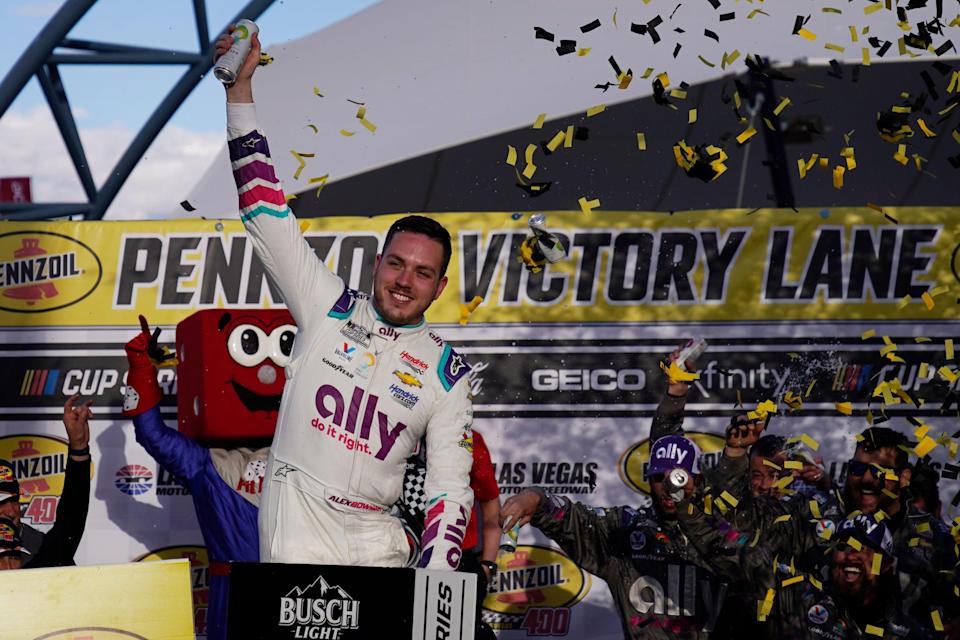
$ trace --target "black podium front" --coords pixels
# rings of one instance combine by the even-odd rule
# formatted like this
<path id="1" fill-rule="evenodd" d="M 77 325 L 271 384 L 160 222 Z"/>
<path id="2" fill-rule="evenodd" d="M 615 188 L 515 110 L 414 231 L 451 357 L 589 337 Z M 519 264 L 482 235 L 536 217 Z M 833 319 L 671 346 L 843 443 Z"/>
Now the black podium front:
<path id="1" fill-rule="evenodd" d="M 320 639 L 354 640 L 387 638 L 401 640 L 474 640 L 476 576 L 468 573 L 407 569 L 321 565 L 230 563 L 227 626 L 227 637 L 253 640 Z"/>

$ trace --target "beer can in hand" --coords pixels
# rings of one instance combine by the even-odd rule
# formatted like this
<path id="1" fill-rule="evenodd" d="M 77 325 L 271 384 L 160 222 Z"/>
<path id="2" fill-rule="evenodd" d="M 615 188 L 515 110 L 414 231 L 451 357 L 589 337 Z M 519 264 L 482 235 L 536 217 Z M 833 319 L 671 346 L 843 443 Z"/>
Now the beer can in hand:
<path id="1" fill-rule="evenodd" d="M 679 368 L 686 371 L 686 359 L 695 360 L 704 353 L 708 345 L 707 341 L 702 337 L 698 336 L 690 339 L 681 350 L 677 357 L 676 361 Z"/>
<path id="2" fill-rule="evenodd" d="M 235 82 L 239 71 L 251 48 L 253 35 L 258 33 L 259 29 L 255 23 L 249 20 L 244 19 L 237 22 L 231 36 L 234 44 L 215 62 L 213 72 L 216 78 L 224 84 L 231 84 Z"/>

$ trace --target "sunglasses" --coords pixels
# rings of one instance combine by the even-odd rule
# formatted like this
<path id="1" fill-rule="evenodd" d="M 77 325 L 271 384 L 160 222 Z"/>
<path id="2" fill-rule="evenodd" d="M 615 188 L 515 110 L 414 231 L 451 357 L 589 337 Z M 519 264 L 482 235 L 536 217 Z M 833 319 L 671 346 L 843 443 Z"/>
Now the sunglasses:
<path id="1" fill-rule="evenodd" d="M 873 463 L 866 463 L 852 459 L 847 462 L 847 470 L 850 475 L 855 476 L 863 476 L 869 470 L 874 477 L 885 479 L 887 473 L 892 473 L 894 471 Z"/>

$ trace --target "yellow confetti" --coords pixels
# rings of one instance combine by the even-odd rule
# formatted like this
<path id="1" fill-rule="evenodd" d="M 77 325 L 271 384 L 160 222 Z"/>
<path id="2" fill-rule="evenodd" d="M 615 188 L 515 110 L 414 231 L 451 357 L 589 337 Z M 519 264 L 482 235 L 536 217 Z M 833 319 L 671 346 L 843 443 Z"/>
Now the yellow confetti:
<path id="1" fill-rule="evenodd" d="M 600 199 L 598 198 L 590 200 L 587 200 L 586 197 L 580 197 L 578 201 L 579 202 L 582 213 L 587 214 L 592 213 L 592 210 L 600 206 Z"/>
<path id="2" fill-rule="evenodd" d="M 787 514 L 779 516 L 778 517 L 774 519 L 773 524 L 776 524 L 789 521 L 791 519 L 791 515 Z"/>
<path id="3" fill-rule="evenodd" d="M 779 471 L 784 469 L 778 465 L 770 460 L 766 458 L 761 458 L 764 466 L 767 466 Z"/>
<path id="4" fill-rule="evenodd" d="M 809 397 L 812 390 L 816 382 L 816 378 L 810 382 L 810 383 L 807 388 L 805 393 L 805 397 Z"/>
<path id="5" fill-rule="evenodd" d="M 818 37 L 816 35 L 805 28 L 802 28 L 796 33 L 807 40 L 812 41 Z"/>
<path id="6" fill-rule="evenodd" d="M 834 168 L 833 173 L 833 184 L 834 188 L 839 189 L 843 188 L 843 180 L 844 174 L 846 170 L 845 167 L 839 165 Z"/>
<path id="7" fill-rule="evenodd" d="M 731 65 L 739 58 L 740 54 L 738 48 L 729 53 L 724 52 L 721 62 L 721 69 L 725 69 L 727 65 Z"/>
<path id="8" fill-rule="evenodd" d="M 760 9 L 754 9 L 748 14 L 747 19 L 753 19 L 757 14 L 761 14 L 769 17 L 769 14 L 764 11 Z"/>
<path id="9" fill-rule="evenodd" d="M 642 151 L 647 149 L 646 139 L 645 138 L 645 134 L 641 132 L 637 132 L 637 139 L 638 149 Z"/>
<path id="10" fill-rule="evenodd" d="M 553 136 L 553 137 L 547 144 L 547 149 L 551 152 L 556 151 L 558 147 L 562 144 L 565 138 L 565 134 L 563 130 L 561 130 Z"/>
<path id="11" fill-rule="evenodd" d="M 921 297 L 924 303 L 928 310 L 933 310 L 935 304 L 932 296 L 926 291 L 922 293 Z"/>
<path id="12" fill-rule="evenodd" d="M 876 330 L 874 329 L 870 329 L 861 334 L 861 340 L 866 340 L 868 339 L 876 336 Z"/>
<path id="13" fill-rule="evenodd" d="M 851 25 L 849 27 L 851 42 L 855 43 L 858 42 L 858 35 L 856 27 L 857 26 Z"/>
<path id="14" fill-rule="evenodd" d="M 573 143 L 574 127 L 573 125 L 569 125 L 565 131 L 564 148 L 572 148 Z"/>
<path id="15" fill-rule="evenodd" d="M 908 162 L 908 159 L 906 155 L 906 144 L 899 144 L 897 152 L 893 155 L 893 159 L 905 166 Z"/>
<path id="16" fill-rule="evenodd" d="M 914 451 L 918 457 L 924 457 L 937 446 L 937 442 L 928 436 L 924 436 L 922 440 L 914 447 Z"/>
<path id="17" fill-rule="evenodd" d="M 285 194 L 285 202 L 289 202 L 294 199 L 298 197 L 296 194 Z"/>
<path id="18" fill-rule="evenodd" d="M 954 340 L 949 338 L 945 340 L 945 352 L 947 360 L 953 360 L 955 356 L 954 345 Z"/>
<path id="19" fill-rule="evenodd" d="M 754 127 L 750 126 L 736 137 L 737 142 L 742 145 L 751 138 L 758 133 Z"/>
<path id="20" fill-rule="evenodd" d="M 523 176 L 528 180 L 532 178 L 537 169 L 537 168 L 533 161 L 533 156 L 538 146 L 532 143 L 527 145 L 525 152 L 525 167 L 523 171 Z"/>
<path id="21" fill-rule="evenodd" d="M 317 86 L 313 86 L 313 92 L 316 96 L 320 97 L 324 97 L 320 90 Z"/>
<path id="22" fill-rule="evenodd" d="M 329 174 L 325 174 L 325 175 L 317 177 L 310 178 L 308 181 L 309 184 L 320 184 L 315 194 L 318 196 L 323 189 L 329 177 Z"/>
<path id="23" fill-rule="evenodd" d="M 945 630 L 943 624 L 940 613 L 937 609 L 932 609 L 930 613 L 932 622 L 935 630 L 941 632 Z"/>
<path id="24" fill-rule="evenodd" d="M 862 62 L 863 66 L 870 66 L 871 64 L 870 50 L 864 46 L 862 49 Z"/>
<path id="25" fill-rule="evenodd" d="M 592 117 L 598 114 L 603 112 L 607 106 L 604 104 L 600 104 L 595 106 L 594 106 L 587 109 L 586 114 L 587 117 Z"/>
<path id="26" fill-rule="evenodd" d="M 854 538 L 848 538 L 846 542 L 851 547 L 858 551 L 862 550 L 862 545 L 858 539 Z"/>
<path id="27" fill-rule="evenodd" d="M 698 58 L 702 63 L 711 68 L 715 68 L 716 66 L 717 65 L 713 63 L 708 60 L 701 55 L 697 55 Z"/>
<path id="28" fill-rule="evenodd" d="M 737 507 L 739 503 L 737 499 L 725 490 L 721 493 L 721 497 L 732 506 Z"/>
<path id="29" fill-rule="evenodd" d="M 875 553 L 873 556 L 871 568 L 871 575 L 880 575 L 880 573 L 883 557 L 880 553 Z"/>
<path id="30" fill-rule="evenodd" d="M 946 92 L 952 93 L 960 91 L 960 71 L 953 71 L 950 82 Z M 957 17 L 960 18 L 960 15 Z"/>
<path id="31" fill-rule="evenodd" d="M 917 123 L 925 137 L 930 138 L 936 137 L 938 135 L 930 129 L 922 118 L 918 118 Z"/>
<path id="32" fill-rule="evenodd" d="M 547 113 L 542 113 L 537 116 L 532 126 L 533 129 L 540 129 L 543 127 L 545 120 L 547 116 Z"/>
<path id="33" fill-rule="evenodd" d="M 869 15 L 883 8 L 883 4 L 878 2 L 878 3 L 871 4 L 864 8 L 864 14 Z"/>
<path id="34" fill-rule="evenodd" d="M 313 124 L 307 124 L 306 127 L 311 129 L 315 134 L 318 133 L 319 130 L 317 126 Z"/>
<path id="35" fill-rule="evenodd" d="M 460 305 L 460 314 L 459 325 L 466 325 L 468 322 L 469 316 L 476 310 L 483 301 L 483 297 L 479 296 L 475 296 L 469 303 Z"/>
<path id="36" fill-rule="evenodd" d="M 795 584 L 803 582 L 805 578 L 803 575 L 800 575 L 789 578 L 785 580 L 781 583 L 781 587 L 786 587 Z"/>
<path id="37" fill-rule="evenodd" d="M 782 111 L 792 103 L 789 97 L 784 97 L 773 111 L 775 115 L 779 116 Z"/>
<path id="38" fill-rule="evenodd" d="M 837 411 L 842 414 L 847 415 L 852 415 L 852 404 L 849 402 L 837 402 L 835 405 Z"/>
<path id="39" fill-rule="evenodd" d="M 825 43 L 824 48 L 829 50 L 836 51 L 842 54 L 845 50 L 845 47 L 836 44 L 830 43 Z"/>
<path id="40" fill-rule="evenodd" d="M 938 369 L 938 374 L 952 384 L 954 382 L 957 380 L 958 375 L 945 365 Z"/>
<path id="41" fill-rule="evenodd" d="M 882 638 L 884 635 L 884 629 L 880 627 L 870 624 L 866 624 L 865 628 L 865 632 L 869 634 L 877 636 Z M 882 6 L 881 4 L 876 6 Z"/>
<path id="42" fill-rule="evenodd" d="M 591 48 L 579 48 L 577 51 L 577 57 L 581 57 L 585 56 L 589 54 L 591 50 Z"/>
<path id="43" fill-rule="evenodd" d="M 306 165 L 305 158 L 311 158 L 315 157 L 315 153 L 301 153 L 294 150 L 290 150 L 290 152 L 299 163 L 297 168 L 293 175 L 294 179 L 298 179 L 302 171 Z"/>
<path id="44" fill-rule="evenodd" d="M 819 590 L 823 591 L 823 586 L 821 582 L 812 576 L 809 576 L 809 581 L 813 586 Z"/>
<path id="45" fill-rule="evenodd" d="M 355 132 L 343 129 L 342 129 L 338 132 L 342 135 L 348 137 L 355 135 Z"/>
<path id="46" fill-rule="evenodd" d="M 929 364 L 926 362 L 921 362 L 919 367 L 918 376 L 921 380 L 926 379 L 927 375 L 929 372 Z"/>
<path id="47" fill-rule="evenodd" d="M 684 382 L 688 382 L 698 380 L 701 376 L 697 373 L 688 372 L 680 368 L 678 364 L 673 360 L 668 367 L 667 365 L 660 361 L 660 367 L 668 377 L 671 383 Z"/>
<path id="48" fill-rule="evenodd" d="M 512 166 L 516 166 L 517 156 L 517 151 L 515 147 L 508 145 L 508 150 L 507 157 L 505 161 L 508 165 Z"/>
<path id="49" fill-rule="evenodd" d="M 819 504 L 815 499 L 809 500 L 809 506 L 811 513 L 813 517 L 819 520 L 822 516 L 820 511 Z"/>
<path id="50" fill-rule="evenodd" d="M 697 120 L 697 108 L 693 108 L 689 110 L 688 115 L 688 124 L 692 124 L 696 122 Z"/>
<path id="51" fill-rule="evenodd" d="M 799 470 L 803 470 L 803 463 L 798 460 L 788 460 L 784 462 L 784 466 L 786 469 Z"/>

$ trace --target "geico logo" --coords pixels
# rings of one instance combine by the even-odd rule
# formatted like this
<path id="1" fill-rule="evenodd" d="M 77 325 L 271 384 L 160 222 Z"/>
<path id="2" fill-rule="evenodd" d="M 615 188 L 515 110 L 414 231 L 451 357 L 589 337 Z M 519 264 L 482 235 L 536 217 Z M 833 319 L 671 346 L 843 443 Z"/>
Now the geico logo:
<path id="1" fill-rule="evenodd" d="M 645 386 L 645 372 L 640 369 L 623 369 L 619 370 L 609 369 L 538 369 L 533 372 L 531 377 L 533 389 L 539 391 L 578 391 L 591 390 L 604 391 L 627 390 L 642 390 Z"/>

